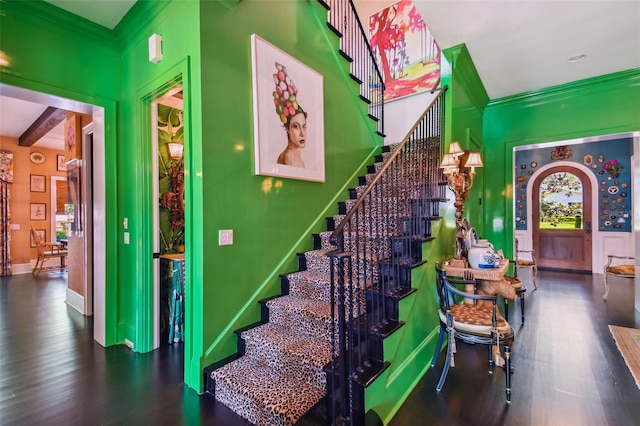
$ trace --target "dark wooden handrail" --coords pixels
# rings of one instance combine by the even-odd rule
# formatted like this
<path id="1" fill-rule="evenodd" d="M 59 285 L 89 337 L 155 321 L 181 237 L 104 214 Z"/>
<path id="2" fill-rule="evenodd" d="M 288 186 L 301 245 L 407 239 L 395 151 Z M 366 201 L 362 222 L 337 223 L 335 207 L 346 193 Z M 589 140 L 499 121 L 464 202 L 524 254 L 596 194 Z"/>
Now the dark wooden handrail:
<path id="1" fill-rule="evenodd" d="M 382 176 L 391 165 L 395 159 L 400 153 L 405 145 L 409 142 L 415 131 L 425 118 L 430 111 L 433 105 L 440 101 L 440 97 L 443 96 L 447 89 L 445 86 L 444 90 L 440 90 L 437 96 L 432 101 L 424 112 L 419 118 L 403 140 L 393 152 L 371 182 L 363 193 L 352 207 L 346 214 L 345 217 L 331 234 L 330 239 L 331 244 L 337 246 L 339 250 L 344 249 L 339 246 L 339 236 L 344 230 L 345 226 L 365 200 L 365 196 L 371 192 L 373 188 L 380 180 Z"/>

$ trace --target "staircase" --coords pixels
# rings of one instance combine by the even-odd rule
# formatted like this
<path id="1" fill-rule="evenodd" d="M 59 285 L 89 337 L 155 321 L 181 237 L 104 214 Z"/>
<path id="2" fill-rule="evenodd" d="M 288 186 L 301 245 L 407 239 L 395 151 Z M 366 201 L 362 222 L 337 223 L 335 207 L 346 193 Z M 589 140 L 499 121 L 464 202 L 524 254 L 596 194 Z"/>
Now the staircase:
<path id="1" fill-rule="evenodd" d="M 383 340 L 400 327 L 398 302 L 416 291 L 411 288 L 411 269 L 423 264 L 421 245 L 431 239 L 431 221 L 438 219 L 439 203 L 445 195 L 438 163 L 442 148 L 442 121 L 440 115 L 444 96 L 440 93 L 400 144 L 383 148 L 356 187 L 349 190 L 349 199 L 338 204 L 338 214 L 327 219 L 327 231 L 312 235 L 315 249 L 298 255 L 298 271 L 281 276 L 281 295 L 261 301 L 261 321 L 236 332 L 238 339 L 237 354 L 205 370 L 206 389 L 219 401 L 255 425 L 292 425 L 363 424 L 376 413 L 364 413 L 364 390 L 388 366 L 383 353 Z M 342 33 L 349 25 L 364 35 L 360 22 L 345 17 L 355 12 L 351 0 L 322 2 L 329 11 L 329 26 L 341 39 L 341 53 L 348 61 L 361 54 L 351 50 Z M 382 134 L 382 98 L 373 101 L 361 93 L 361 97 L 369 106 L 369 117 L 376 122 L 378 133 Z M 352 67 L 352 78 L 357 81 L 372 81 L 370 74 L 358 78 Z"/>
<path id="2" fill-rule="evenodd" d="M 365 193 L 372 188 L 367 182 L 375 182 L 391 166 L 385 160 L 393 155 L 397 162 L 404 162 L 408 159 L 397 146 L 395 150 L 386 147 L 366 176 L 360 178 L 361 185 L 349 191 L 353 198 L 339 204 L 339 214 L 327 219 L 328 231 L 313 235 L 315 249 L 299 255 L 299 271 L 281 276 L 282 296 L 262 301 L 262 322 L 238 332 L 238 358 L 211 372 L 209 391 L 221 402 L 252 423 L 259 425 L 330 424 L 336 410 L 347 409 L 359 412 L 344 417 L 364 417 L 363 389 L 386 367 L 381 345 L 383 339 L 403 324 L 398 319 L 397 301 L 411 294 L 410 269 L 422 263 L 420 248 L 422 242 L 431 240 L 430 221 L 436 219 L 440 194 L 424 197 L 421 186 L 402 188 L 401 196 L 385 197 L 372 202 L 365 221 L 351 217 L 351 225 L 346 224 L 348 207 L 366 199 Z M 344 237 L 349 247 L 360 246 L 347 283 L 340 284 L 351 297 L 342 296 L 342 305 L 349 314 L 340 313 L 335 288 L 339 286 L 332 282 L 332 261 L 340 257 L 339 247 L 331 243 L 331 236 L 341 224 L 348 230 Z M 361 395 L 340 401 L 341 385 L 345 383 L 335 365 L 342 363 L 352 365 L 357 379 Z M 346 333 L 345 348 L 350 340 L 354 347 L 341 351 L 349 354 L 352 362 L 340 361 L 340 329 L 351 323 L 351 333 Z M 391 225 L 395 232 L 377 233 L 368 228 L 384 228 L 383 221 Z M 431 141 L 432 149 L 439 149 L 438 139 Z M 348 319 L 341 327 L 338 323 L 340 317 Z M 356 327 L 359 318 L 365 327 Z"/>

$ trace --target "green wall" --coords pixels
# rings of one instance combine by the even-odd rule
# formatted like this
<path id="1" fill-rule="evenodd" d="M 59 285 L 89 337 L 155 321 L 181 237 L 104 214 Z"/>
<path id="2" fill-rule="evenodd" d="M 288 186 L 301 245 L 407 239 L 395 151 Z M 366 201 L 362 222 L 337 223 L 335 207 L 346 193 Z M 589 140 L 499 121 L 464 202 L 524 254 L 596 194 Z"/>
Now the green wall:
<path id="1" fill-rule="evenodd" d="M 566 140 L 640 130 L 640 68 L 626 71 L 593 78 L 491 101 L 486 108 L 484 119 L 485 168 L 492 168 L 491 178 L 485 178 L 485 211 L 493 213 L 485 218 L 485 235 L 495 246 L 504 248 L 506 253 L 511 253 L 513 244 L 513 216 L 512 163 L 513 147 L 546 142 Z"/>
<path id="2" fill-rule="evenodd" d="M 485 159 L 484 146 L 482 138 L 483 130 L 483 114 L 489 99 L 485 89 L 466 46 L 463 44 L 442 50 L 442 84 L 449 86 L 447 104 L 447 141 L 458 141 L 463 149 L 467 149 L 472 152 L 480 152 L 482 158 Z M 479 168 L 466 202 L 464 215 L 480 235 L 484 236 L 484 205 L 482 201 L 484 174 L 484 168 Z M 454 197 L 451 192 L 449 197 Z"/>
<path id="3" fill-rule="evenodd" d="M 115 30 L 119 41 L 122 65 L 117 79 L 121 81 L 118 130 L 118 236 L 124 232 L 123 221 L 127 217 L 131 243 L 127 245 L 118 237 L 118 341 L 131 340 L 135 351 L 146 352 L 153 349 L 153 232 L 153 195 L 152 186 L 154 177 L 152 169 L 151 103 L 177 84 L 183 84 L 185 128 L 184 134 L 185 154 L 186 281 L 185 350 L 185 382 L 196 389 L 201 380 L 200 362 L 203 346 L 201 333 L 202 281 L 202 229 L 203 213 L 201 209 L 202 188 L 201 133 L 202 128 L 200 71 L 199 2 L 189 1 L 166 1 L 144 2 L 138 1 Z M 154 32 L 162 36 L 162 60 L 156 64 L 148 60 L 148 39 Z"/>
<path id="4" fill-rule="evenodd" d="M 0 81 L 5 84 L 103 107 L 105 116 L 105 139 L 106 233 L 106 265 L 117 265 L 117 222 L 116 209 L 117 205 L 116 172 L 118 162 L 116 155 L 117 138 L 116 129 L 118 95 L 120 91 L 119 79 L 114 77 L 120 74 L 121 61 L 116 39 L 112 33 L 104 28 L 83 20 L 41 1 L 5 1 L 0 4 L 0 49 L 10 63 L 0 68 Z M 107 346 L 119 342 L 115 324 L 119 321 L 115 299 L 119 292 L 118 285 L 117 268 L 109 268 L 106 272 L 106 298 L 113 303 L 107 303 L 105 339 Z"/>
<path id="5" fill-rule="evenodd" d="M 201 24 L 202 98 L 203 242 L 203 342 L 206 350 L 202 367 L 235 353 L 236 339 L 233 330 L 260 320 L 258 299 L 280 294 L 280 274 L 297 270 L 297 253 L 312 249 L 312 233 L 326 230 L 325 217 L 337 214 L 337 202 L 348 198 L 346 189 L 357 184 L 355 177 L 363 172 L 362 166 L 383 141 L 374 134 L 374 122 L 366 117 L 366 106 L 358 97 L 358 87 L 347 75 L 347 64 L 338 54 L 338 40 L 326 27 L 326 12 L 316 0 L 275 2 L 243 0 L 234 9 L 217 2 L 202 2 Z M 322 183 L 254 175 L 251 58 L 250 37 L 254 33 L 322 75 L 324 88 L 324 117 L 326 182 Z M 233 229 L 234 245 L 218 246 L 219 229 Z"/>

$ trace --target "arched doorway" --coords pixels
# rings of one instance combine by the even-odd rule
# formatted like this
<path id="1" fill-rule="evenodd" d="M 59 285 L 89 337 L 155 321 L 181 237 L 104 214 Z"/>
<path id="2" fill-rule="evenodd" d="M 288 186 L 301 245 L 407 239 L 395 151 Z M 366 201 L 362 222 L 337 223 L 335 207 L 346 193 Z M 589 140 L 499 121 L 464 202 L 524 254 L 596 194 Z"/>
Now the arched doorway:
<path id="1" fill-rule="evenodd" d="M 539 267 L 592 272 L 592 228 L 591 207 L 592 199 L 590 178 L 581 170 L 568 165 L 563 165 L 549 168 L 535 178 L 533 183 L 532 214 L 533 247 L 535 251 Z"/>

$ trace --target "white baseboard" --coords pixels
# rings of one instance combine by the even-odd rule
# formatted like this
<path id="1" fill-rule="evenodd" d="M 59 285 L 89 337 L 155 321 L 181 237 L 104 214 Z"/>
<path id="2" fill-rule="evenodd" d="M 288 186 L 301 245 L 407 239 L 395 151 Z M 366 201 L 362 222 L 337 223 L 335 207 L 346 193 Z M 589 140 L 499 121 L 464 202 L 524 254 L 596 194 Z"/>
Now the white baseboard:
<path id="1" fill-rule="evenodd" d="M 67 288 L 66 293 L 66 303 L 75 309 L 79 312 L 84 315 L 84 297 L 72 290 Z"/>
<path id="2" fill-rule="evenodd" d="M 32 264 L 30 263 L 26 263 L 22 264 L 12 264 L 11 266 L 11 270 L 13 275 L 29 273 L 33 272 L 32 271 Z"/>

